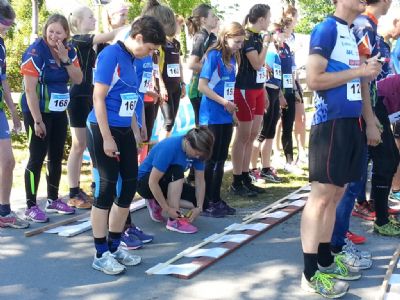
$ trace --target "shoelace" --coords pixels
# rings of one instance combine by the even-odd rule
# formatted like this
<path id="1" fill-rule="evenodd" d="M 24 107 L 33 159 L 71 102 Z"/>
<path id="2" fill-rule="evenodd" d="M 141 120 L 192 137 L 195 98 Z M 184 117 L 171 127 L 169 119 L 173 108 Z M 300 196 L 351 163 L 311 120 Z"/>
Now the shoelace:
<path id="1" fill-rule="evenodd" d="M 330 275 L 319 272 L 317 272 L 311 279 L 311 280 L 315 280 L 316 284 L 319 283 L 321 283 L 324 289 L 328 291 L 330 291 L 333 289 L 334 285 L 334 283 L 331 276 Z"/>
<path id="2" fill-rule="evenodd" d="M 337 267 L 341 275 L 346 276 L 348 275 L 348 269 L 344 263 L 343 264 L 342 260 L 344 257 L 344 255 L 342 254 L 340 254 L 334 257 L 336 258 L 334 259 Z"/>
<path id="3" fill-rule="evenodd" d="M 362 252 L 356 248 L 353 242 L 348 239 L 346 239 L 346 248 L 347 252 L 349 252 L 353 254 L 357 255 Z"/>

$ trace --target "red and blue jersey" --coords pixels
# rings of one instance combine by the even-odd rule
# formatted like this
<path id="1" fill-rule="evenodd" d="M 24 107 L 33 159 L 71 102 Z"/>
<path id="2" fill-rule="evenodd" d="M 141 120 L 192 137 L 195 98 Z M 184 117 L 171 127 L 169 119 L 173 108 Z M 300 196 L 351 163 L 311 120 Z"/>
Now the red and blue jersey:
<path id="1" fill-rule="evenodd" d="M 188 170 L 192 165 L 195 170 L 204 170 L 204 162 L 198 159 L 193 158 L 189 158 L 183 150 L 182 146 L 183 142 L 184 136 L 177 136 L 175 137 L 170 137 L 161 141 L 154 146 L 146 158 L 139 167 L 138 175 L 138 179 L 141 179 L 145 175 L 150 173 L 153 167 L 159 171 L 165 173 L 171 165 L 176 165 L 181 166 L 184 171 Z"/>
<path id="2" fill-rule="evenodd" d="M 310 55 L 317 54 L 325 58 L 328 62 L 325 72 L 338 72 L 347 70 L 360 66 L 360 59 L 356 40 L 352 30 L 347 23 L 343 20 L 334 16 L 329 16 L 321 23 L 317 25 L 311 33 L 310 46 Z M 356 78 L 346 84 L 325 90 L 320 90 L 315 92 L 315 103 L 316 111 L 313 117 L 312 125 L 314 125 L 334 119 L 345 118 L 356 118 L 360 117 L 362 108 L 361 87 L 360 78 Z"/>
<path id="3" fill-rule="evenodd" d="M 234 97 L 234 91 L 236 76 L 236 61 L 232 55 L 230 62 L 230 66 L 225 65 L 222 59 L 222 54 L 220 50 L 215 50 L 215 49 L 208 52 L 204 61 L 200 75 L 200 77 L 209 80 L 208 87 L 220 96 L 229 101 L 233 101 Z M 204 125 L 211 124 L 227 124 L 232 123 L 232 116 L 222 105 L 204 95 L 202 97 L 199 116 L 200 120 L 200 124 Z"/>
<path id="4" fill-rule="evenodd" d="M 105 98 L 105 102 L 109 126 L 114 127 L 131 127 L 132 116 L 135 112 L 138 96 L 137 92 L 138 86 L 138 82 L 134 64 L 135 57 L 130 53 L 122 42 L 118 41 L 117 43 L 106 47 L 98 56 L 96 61 L 94 77 L 94 82 L 109 86 L 108 92 Z M 92 123 L 97 123 L 95 112 L 95 107 L 88 116 L 88 121 Z"/>
<path id="5" fill-rule="evenodd" d="M 65 67 L 57 63 L 51 52 L 49 47 L 43 38 L 39 38 L 32 44 L 28 48 L 24 53 L 22 57 L 21 74 L 25 76 L 38 77 L 38 83 L 36 87 L 36 91 L 38 98 L 40 111 L 44 113 L 55 113 L 65 111 L 69 102 L 69 91 L 68 89 L 69 75 Z M 79 68 L 79 62 L 75 50 L 71 45 L 67 45 L 68 51 L 68 55 L 74 65 Z M 29 112 L 25 91 L 22 92 L 21 99 L 22 112 Z"/>

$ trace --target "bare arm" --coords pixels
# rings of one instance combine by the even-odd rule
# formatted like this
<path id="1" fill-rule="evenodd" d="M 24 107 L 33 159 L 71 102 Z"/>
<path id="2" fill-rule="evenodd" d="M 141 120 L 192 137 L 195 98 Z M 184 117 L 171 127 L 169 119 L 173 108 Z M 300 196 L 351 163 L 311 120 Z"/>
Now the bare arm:
<path id="1" fill-rule="evenodd" d="M 81 83 L 83 78 L 83 74 L 79 66 L 76 66 L 73 62 L 72 64 L 65 66 L 71 81 L 74 84 L 79 84 Z"/>
<path id="2" fill-rule="evenodd" d="M 189 58 L 188 65 L 189 69 L 190 69 L 196 74 L 201 72 L 202 65 L 200 57 L 199 57 L 195 55 L 191 55 Z"/>
<path id="3" fill-rule="evenodd" d="M 232 114 L 236 109 L 236 105 L 231 101 L 226 100 L 211 89 L 209 88 L 208 84 L 209 80 L 204 78 L 200 78 L 198 88 L 200 92 L 210 99 L 213 100 L 223 106 Z"/>
<path id="4" fill-rule="evenodd" d="M 247 57 L 250 63 L 253 68 L 254 69 L 258 71 L 259 70 L 264 66 L 267 52 L 267 47 L 262 47 L 262 49 L 260 53 L 259 54 L 256 50 L 246 53 L 246 57 Z"/>
<path id="5" fill-rule="evenodd" d="M 109 32 L 95 34 L 93 40 L 93 44 L 99 44 L 108 42 L 114 40 L 119 32 L 127 28 L 129 28 L 129 24 L 128 26 L 124 26 L 113 30 Z"/>
<path id="6" fill-rule="evenodd" d="M 2 79 L 2 83 L 4 100 L 8 107 L 12 117 L 13 121 L 14 130 L 19 131 L 21 128 L 21 124 L 19 116 L 15 105 L 12 99 L 11 94 L 10 88 L 7 79 L 3 80 Z"/>

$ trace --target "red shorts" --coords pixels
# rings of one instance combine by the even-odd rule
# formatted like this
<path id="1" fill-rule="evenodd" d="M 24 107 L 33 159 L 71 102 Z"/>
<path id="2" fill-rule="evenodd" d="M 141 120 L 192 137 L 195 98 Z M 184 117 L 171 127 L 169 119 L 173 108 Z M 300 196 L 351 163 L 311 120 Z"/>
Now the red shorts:
<path id="1" fill-rule="evenodd" d="M 255 115 L 259 115 L 263 116 L 265 108 L 265 88 L 259 89 L 254 89 L 244 90 L 235 88 L 234 93 L 234 102 L 238 108 L 236 115 L 239 121 L 252 121 Z"/>

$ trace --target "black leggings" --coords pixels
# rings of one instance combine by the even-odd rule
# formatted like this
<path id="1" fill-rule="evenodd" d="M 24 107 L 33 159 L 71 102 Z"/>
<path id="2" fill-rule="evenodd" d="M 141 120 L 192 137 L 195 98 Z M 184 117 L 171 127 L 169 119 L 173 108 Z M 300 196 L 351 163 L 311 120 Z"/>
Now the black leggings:
<path id="1" fill-rule="evenodd" d="M 399 162 L 399 152 L 396 146 L 387 111 L 383 103 L 383 99 L 380 97 L 377 102 L 375 108 L 375 112 L 376 116 L 383 127 L 383 132 L 381 136 L 383 142 L 374 147 L 370 146 L 368 150 L 369 155 L 373 162 L 372 176 L 371 181 L 371 198 L 374 199 L 376 215 L 376 221 L 377 225 L 382 226 L 388 222 L 388 198 L 393 177 L 397 169 Z"/>
<path id="2" fill-rule="evenodd" d="M 147 142 L 151 140 L 152 133 L 155 121 L 156 120 L 159 106 L 158 104 L 154 104 L 153 102 L 144 102 L 145 115 L 147 132 L 147 138 L 148 138 L 146 142 Z"/>
<path id="3" fill-rule="evenodd" d="M 195 121 L 195 125 L 198 126 L 199 126 L 199 114 L 201 99 L 201 97 L 197 97 L 195 98 L 191 98 L 190 101 L 192 105 L 194 113 Z"/>
<path id="4" fill-rule="evenodd" d="M 296 102 L 295 95 L 292 91 L 292 93 L 285 93 L 284 96 L 287 102 L 287 108 L 282 109 L 282 140 L 281 138 L 283 148 L 287 163 L 291 163 L 293 160 L 293 142 L 292 137 L 293 127 L 295 119 L 295 104 Z"/>
<path id="5" fill-rule="evenodd" d="M 176 116 L 178 111 L 181 93 L 181 89 L 180 85 L 168 85 L 166 86 L 168 93 L 168 101 L 163 103 L 161 106 L 161 111 L 163 115 L 164 119 L 164 128 L 167 132 L 171 131 L 174 125 Z"/>
<path id="6" fill-rule="evenodd" d="M 171 165 L 160 179 L 159 184 L 165 198 L 167 198 L 169 183 L 184 179 L 184 170 L 181 166 L 177 165 Z M 148 173 L 138 180 L 138 186 L 137 190 L 140 196 L 146 199 L 155 199 L 150 189 L 149 185 L 149 181 L 150 173 Z M 181 195 L 181 199 L 191 202 L 196 208 L 197 204 L 195 193 L 195 188 L 189 184 L 183 182 L 183 186 Z"/>
<path id="7" fill-rule="evenodd" d="M 220 193 L 224 171 L 224 164 L 228 156 L 229 147 L 233 131 L 233 124 L 212 124 L 208 126 L 209 130 L 213 133 L 215 140 L 213 147 L 212 157 L 206 162 L 205 171 L 206 193 L 203 209 L 207 209 L 210 202 L 217 202 L 221 200 Z"/>
<path id="8" fill-rule="evenodd" d="M 267 110 L 264 114 L 263 121 L 263 126 L 258 137 L 258 142 L 262 142 L 266 139 L 272 139 L 275 137 L 276 129 L 276 125 L 279 119 L 280 115 L 280 108 L 279 97 L 280 89 L 275 89 L 267 87 L 266 86 L 266 90 L 268 94 L 269 102 L 269 106 Z"/>
<path id="9" fill-rule="evenodd" d="M 122 208 L 128 208 L 136 192 L 138 166 L 136 142 L 132 129 L 129 127 L 110 127 L 111 134 L 115 141 L 119 152 L 119 161 L 115 158 L 107 156 L 104 151 L 103 144 L 103 139 L 98 124 L 92 123 L 87 128 L 87 143 L 93 165 L 93 175 L 95 184 L 94 206 L 100 209 L 110 209 L 113 203 Z M 119 176 L 121 179 L 121 187 L 119 190 L 119 198 L 117 192 L 117 183 Z"/>
<path id="10" fill-rule="evenodd" d="M 29 159 L 25 171 L 25 188 L 28 208 L 36 205 L 37 190 L 39 185 L 41 171 L 44 160 L 47 154 L 47 198 L 55 201 L 58 197 L 59 183 L 61 178 L 62 162 L 64 151 L 64 147 L 66 139 L 68 121 L 66 112 L 61 113 L 42 113 L 42 119 L 46 127 L 46 136 L 42 139 L 35 135 L 34 126 L 34 121 L 31 113 L 24 113 L 24 123 L 26 131 L 28 135 L 29 153 Z"/>

